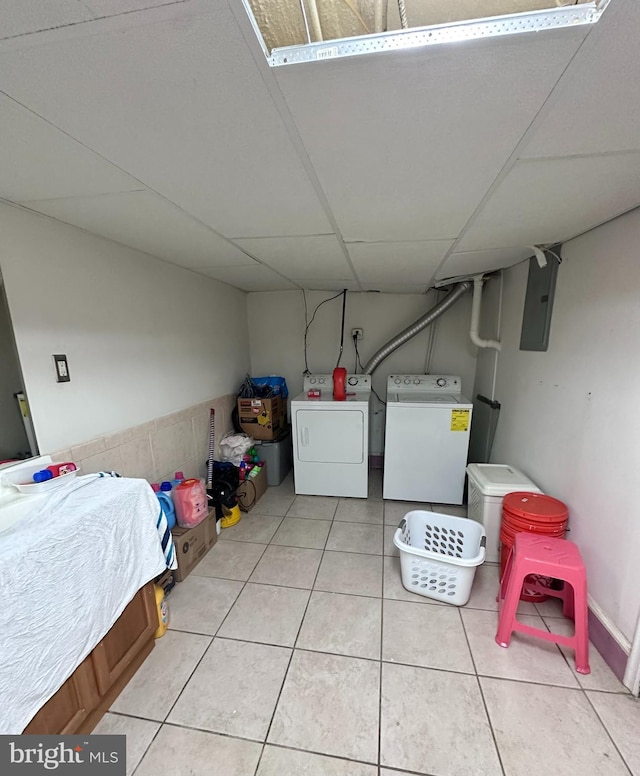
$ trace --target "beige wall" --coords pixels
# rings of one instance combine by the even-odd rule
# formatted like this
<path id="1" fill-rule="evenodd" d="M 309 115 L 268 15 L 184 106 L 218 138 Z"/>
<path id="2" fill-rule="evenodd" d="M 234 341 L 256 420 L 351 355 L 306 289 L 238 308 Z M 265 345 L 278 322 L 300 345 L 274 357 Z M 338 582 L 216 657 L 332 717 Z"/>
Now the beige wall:
<path id="1" fill-rule="evenodd" d="M 223 435 L 231 429 L 231 412 L 236 402 L 235 393 L 211 400 L 121 431 L 94 439 L 70 448 L 53 452 L 54 460 L 61 461 L 72 460 L 81 467 L 82 473 L 90 473 L 100 471 L 115 471 L 123 476 L 141 478 L 154 482 L 171 479 L 176 471 L 181 470 L 188 476 L 205 476 L 205 465 L 208 455 L 210 409 L 216 409 L 216 459 L 218 455 L 217 446 Z"/>

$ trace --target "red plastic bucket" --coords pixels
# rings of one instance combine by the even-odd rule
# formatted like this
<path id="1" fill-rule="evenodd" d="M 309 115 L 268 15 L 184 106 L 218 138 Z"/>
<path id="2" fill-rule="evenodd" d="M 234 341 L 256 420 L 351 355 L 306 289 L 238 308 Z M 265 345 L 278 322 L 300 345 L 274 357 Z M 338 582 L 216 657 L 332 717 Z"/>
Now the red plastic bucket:
<path id="1" fill-rule="evenodd" d="M 527 532 L 560 538 L 564 538 L 568 519 L 568 508 L 559 500 L 544 494 L 521 492 L 515 492 L 505 496 L 503 503 L 502 521 L 500 534 L 501 544 L 501 554 L 500 577 L 503 576 L 509 553 L 515 541 L 516 533 Z M 524 585 L 521 600 L 533 602 L 541 602 L 549 598 L 543 594 L 529 589 Z M 545 578 L 532 577 L 527 578 L 530 582 L 551 583 Z"/>

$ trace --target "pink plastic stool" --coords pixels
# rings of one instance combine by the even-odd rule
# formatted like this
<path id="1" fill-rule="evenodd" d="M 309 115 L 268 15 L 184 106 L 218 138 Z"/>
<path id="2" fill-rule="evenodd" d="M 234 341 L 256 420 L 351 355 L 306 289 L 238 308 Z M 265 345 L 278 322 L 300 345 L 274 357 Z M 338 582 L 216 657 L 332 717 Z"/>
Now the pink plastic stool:
<path id="1" fill-rule="evenodd" d="M 498 645 L 507 649 L 514 630 L 565 646 L 572 647 L 575 651 L 576 670 L 583 674 L 590 674 L 588 655 L 589 643 L 588 637 L 586 572 L 578 547 L 571 541 L 521 532 L 516 535 L 514 546 L 509 554 L 499 593 L 500 612 L 496 641 Z M 527 587 L 542 593 L 563 599 L 563 616 L 575 619 L 575 634 L 570 637 L 552 633 L 522 623 L 517 620 L 516 614 L 525 578 L 532 574 L 564 581 L 563 590 L 556 590 L 527 582 Z"/>

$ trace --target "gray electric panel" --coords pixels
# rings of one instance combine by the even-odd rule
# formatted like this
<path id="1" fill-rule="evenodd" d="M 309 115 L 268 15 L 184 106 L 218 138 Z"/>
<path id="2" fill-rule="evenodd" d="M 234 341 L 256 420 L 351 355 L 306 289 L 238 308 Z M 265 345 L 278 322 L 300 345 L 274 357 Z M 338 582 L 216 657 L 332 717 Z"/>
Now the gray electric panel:
<path id="1" fill-rule="evenodd" d="M 544 268 L 540 268 L 535 257 L 531 257 L 529 264 L 529 270 L 520 342 L 520 350 L 539 351 L 546 351 L 548 347 L 552 312 L 558 266 L 558 261 L 553 255 L 547 253 L 547 264 Z M 554 253 L 560 255 L 560 248 L 553 247 Z"/>

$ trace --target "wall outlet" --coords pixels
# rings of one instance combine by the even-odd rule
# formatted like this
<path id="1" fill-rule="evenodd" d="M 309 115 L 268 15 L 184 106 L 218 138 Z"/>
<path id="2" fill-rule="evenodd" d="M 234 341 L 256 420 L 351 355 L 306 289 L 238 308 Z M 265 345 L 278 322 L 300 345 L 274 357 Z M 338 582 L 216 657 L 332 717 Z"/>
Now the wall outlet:
<path id="1" fill-rule="evenodd" d="M 352 328 L 351 332 L 352 338 L 352 339 L 361 340 L 363 339 L 363 329 L 361 328 Z"/>

